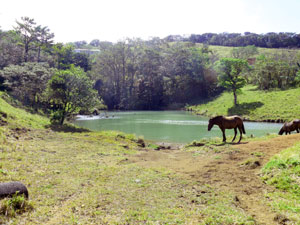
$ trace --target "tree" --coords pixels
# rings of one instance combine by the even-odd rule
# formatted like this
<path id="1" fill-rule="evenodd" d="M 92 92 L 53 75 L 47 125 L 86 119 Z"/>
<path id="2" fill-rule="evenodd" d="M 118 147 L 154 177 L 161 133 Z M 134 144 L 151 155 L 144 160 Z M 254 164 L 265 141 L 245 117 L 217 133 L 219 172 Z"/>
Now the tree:
<path id="1" fill-rule="evenodd" d="M 274 55 L 268 56 L 262 55 L 258 57 L 253 74 L 253 83 L 257 85 L 259 89 L 268 90 L 274 88 L 278 88 L 283 89 L 289 87 L 294 86 L 299 82 L 299 78 L 297 75 L 298 68 L 297 63 L 297 58 L 291 54 L 285 55 Z"/>
<path id="2" fill-rule="evenodd" d="M 151 49 L 146 49 L 141 59 L 139 71 L 140 75 L 139 75 L 137 95 L 137 108 L 144 110 L 156 109 L 160 109 L 163 104 L 163 78 L 160 74 L 161 58 L 160 53 L 156 51 Z"/>
<path id="3" fill-rule="evenodd" d="M 171 103 L 185 103 L 193 99 L 203 99 L 207 97 L 208 93 L 208 89 L 209 85 L 205 78 L 205 70 L 209 61 L 208 53 L 210 54 L 208 49 L 201 49 L 180 44 L 174 44 L 163 56 L 163 63 L 162 68 L 163 74 L 165 78 L 165 94 L 168 99 Z"/>
<path id="4" fill-rule="evenodd" d="M 237 105 L 237 93 L 241 88 L 245 86 L 246 82 L 245 78 L 241 75 L 244 70 L 248 67 L 248 64 L 246 60 L 229 58 L 222 58 L 217 64 L 217 71 L 220 73 L 218 77 L 219 85 L 233 92 L 234 98 L 234 105 Z"/>
<path id="5" fill-rule="evenodd" d="M 50 47 L 53 43 L 54 34 L 52 33 L 50 33 L 50 29 L 47 27 L 43 27 L 39 25 L 35 29 L 36 33 L 36 37 L 37 45 L 38 49 L 37 62 L 40 62 L 40 57 L 41 49 L 46 49 Z"/>
<path id="6" fill-rule="evenodd" d="M 11 65 L 5 68 L 0 72 L 0 76 L 5 80 L 4 84 L 6 88 L 10 91 L 12 95 L 24 104 L 35 108 L 36 109 L 38 108 L 41 102 L 41 93 L 45 90 L 47 83 L 50 78 L 54 73 L 54 69 L 49 67 L 49 65 L 45 63 L 28 62 L 20 65 Z"/>
<path id="7" fill-rule="evenodd" d="M 48 83 L 48 86 L 45 94 L 54 111 L 51 120 L 53 123 L 57 122 L 62 125 L 64 121 L 67 116 L 82 109 L 84 110 L 88 110 L 97 104 L 96 92 L 93 88 L 93 84 L 91 80 L 87 77 L 85 72 L 79 67 L 72 66 L 67 70 L 58 70 Z"/>
<path id="8" fill-rule="evenodd" d="M 22 22 L 16 21 L 17 25 L 19 26 L 15 27 L 16 32 L 22 37 L 22 41 L 21 45 L 23 46 L 24 50 L 24 62 L 26 62 L 28 61 L 29 51 L 34 48 L 35 48 L 34 42 L 37 40 L 36 23 L 34 20 L 35 19 L 31 19 L 28 17 L 21 17 Z"/>
<path id="9" fill-rule="evenodd" d="M 117 43 L 113 45 L 108 45 L 102 46 L 100 55 L 97 58 L 96 64 L 93 67 L 92 75 L 94 80 L 96 81 L 96 87 L 99 93 L 110 110 L 111 109 L 129 109 L 131 104 L 136 102 L 133 100 L 134 90 L 134 85 L 139 63 L 138 64 L 137 60 L 139 53 L 139 43 L 134 41 L 128 40 L 128 44 L 122 41 Z"/>
<path id="10" fill-rule="evenodd" d="M 87 42 L 83 40 L 84 41 L 77 41 L 70 44 L 72 44 L 77 48 L 82 48 L 86 46 L 87 44 Z"/>
<path id="11" fill-rule="evenodd" d="M 21 17 L 22 22 L 16 21 L 17 25 L 18 26 L 14 27 L 14 28 L 16 32 L 20 37 L 20 41 L 18 44 L 23 47 L 23 58 L 24 62 L 36 60 L 38 62 L 40 62 L 41 53 L 41 49 L 42 50 L 50 52 L 49 50 L 53 43 L 53 40 L 54 34 L 50 32 L 49 28 L 45 26 L 46 27 L 44 27 L 40 25 L 36 25 L 36 22 L 32 19 L 28 17 Z M 32 54 L 29 54 L 33 51 L 37 51 L 37 55 L 36 59 L 34 58 Z"/>
<path id="12" fill-rule="evenodd" d="M 96 39 L 93 40 L 88 44 L 94 47 L 100 47 L 100 40 Z"/>
<path id="13" fill-rule="evenodd" d="M 20 38 L 18 34 L 17 35 L 15 31 L 9 31 L 7 32 L 3 32 L 0 39 L 0 69 L 2 69 L 7 66 L 10 65 L 17 64 L 21 64 L 22 61 L 23 63 L 23 53 L 22 49 L 18 44 L 19 41 L 20 43 Z"/>

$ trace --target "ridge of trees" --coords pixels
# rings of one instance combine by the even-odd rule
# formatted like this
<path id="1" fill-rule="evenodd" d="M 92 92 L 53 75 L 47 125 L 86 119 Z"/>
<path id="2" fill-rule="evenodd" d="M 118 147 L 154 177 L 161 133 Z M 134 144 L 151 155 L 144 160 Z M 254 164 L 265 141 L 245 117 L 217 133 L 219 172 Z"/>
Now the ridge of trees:
<path id="1" fill-rule="evenodd" d="M 165 40 L 170 42 L 179 41 L 197 43 L 201 43 L 211 45 L 227 46 L 236 47 L 245 47 L 251 45 L 258 47 L 269 48 L 300 48 L 300 34 L 289 32 L 281 32 L 277 33 L 275 32 L 271 32 L 263 34 L 258 34 L 249 32 L 241 33 L 229 33 L 223 32 L 225 33 L 212 33 L 196 34 L 192 34 L 188 37 L 184 37 L 179 35 L 170 35 L 165 38 Z"/>

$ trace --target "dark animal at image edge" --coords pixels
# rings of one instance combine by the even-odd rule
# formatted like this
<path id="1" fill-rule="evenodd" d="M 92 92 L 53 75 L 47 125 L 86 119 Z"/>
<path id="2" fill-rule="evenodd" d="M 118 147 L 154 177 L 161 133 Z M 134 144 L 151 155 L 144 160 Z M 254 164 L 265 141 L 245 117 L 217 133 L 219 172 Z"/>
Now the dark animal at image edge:
<path id="1" fill-rule="evenodd" d="M 218 125 L 221 130 L 223 134 L 223 142 L 226 142 L 225 129 L 234 129 L 235 134 L 233 139 L 232 142 L 235 140 L 237 133 L 237 129 L 239 129 L 240 134 L 240 138 L 238 142 L 239 144 L 242 138 L 242 133 L 246 134 L 242 118 L 238 116 L 232 116 L 228 117 L 222 116 L 217 116 L 212 118 L 209 121 L 208 127 L 208 131 L 210 131 L 215 124 Z"/>
<path id="2" fill-rule="evenodd" d="M 13 182 L 1 183 L 0 184 L 0 199 L 8 197 L 11 197 L 15 195 L 15 194 L 19 195 L 23 195 L 24 194 L 27 199 L 29 197 L 28 190 L 24 184 L 20 182 L 14 181 Z"/>
<path id="3" fill-rule="evenodd" d="M 281 135 L 285 132 L 286 136 L 288 134 L 291 134 L 291 132 L 296 130 L 297 132 L 298 133 L 299 133 L 300 125 L 300 120 L 298 119 L 297 119 L 293 120 L 294 121 L 284 123 L 283 127 L 280 130 L 278 134 Z"/>

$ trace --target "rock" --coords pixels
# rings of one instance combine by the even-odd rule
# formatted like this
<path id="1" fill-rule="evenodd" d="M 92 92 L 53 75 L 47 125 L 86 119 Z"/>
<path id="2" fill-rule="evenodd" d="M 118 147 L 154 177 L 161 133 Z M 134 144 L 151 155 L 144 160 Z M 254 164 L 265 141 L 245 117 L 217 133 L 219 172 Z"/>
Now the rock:
<path id="1" fill-rule="evenodd" d="M 13 196 L 15 194 L 21 195 L 24 194 L 27 199 L 29 195 L 26 187 L 23 183 L 15 181 L 11 182 L 3 183 L 0 183 L 0 199 Z"/>
<path id="2" fill-rule="evenodd" d="M 7 118 L 7 113 L 0 111 L 0 117 Z"/>
<path id="3" fill-rule="evenodd" d="M 143 139 L 139 138 L 137 141 L 138 146 L 141 147 L 145 147 L 145 143 Z"/>
<path id="4" fill-rule="evenodd" d="M 280 224 L 287 224 L 287 223 L 289 220 L 286 216 L 281 214 L 277 214 L 274 218 L 274 221 L 276 221 Z"/>
<path id="5" fill-rule="evenodd" d="M 99 115 L 99 111 L 96 109 L 95 108 L 92 114 L 95 115 Z"/>
<path id="6" fill-rule="evenodd" d="M 252 162 L 247 166 L 251 169 L 254 169 L 260 166 L 261 165 L 259 161 L 257 160 L 256 160 Z"/>

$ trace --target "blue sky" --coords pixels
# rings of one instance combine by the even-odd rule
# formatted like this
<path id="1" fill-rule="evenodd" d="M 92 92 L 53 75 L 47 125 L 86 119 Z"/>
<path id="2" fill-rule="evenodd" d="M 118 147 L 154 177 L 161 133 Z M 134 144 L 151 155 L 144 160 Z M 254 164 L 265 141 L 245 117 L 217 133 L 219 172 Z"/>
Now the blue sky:
<path id="1" fill-rule="evenodd" d="M 258 33 L 277 32 L 289 32 L 300 33 L 300 0 L 196 0 L 84 0 L 0 0 L 1 5 L 0 12 L 0 27 L 4 30 L 12 29 L 16 20 L 20 20 L 21 16 L 27 16 L 35 19 L 37 23 L 44 26 L 48 26 L 55 35 L 55 41 L 60 42 L 65 42 L 85 40 L 90 41 L 94 39 L 113 41 L 121 40 L 127 37 L 132 38 L 140 38 L 147 39 L 151 37 L 164 37 L 170 34 L 188 35 L 193 33 L 198 34 L 209 32 L 221 33 L 222 32 L 235 32 L 242 33 L 246 31 Z"/>

